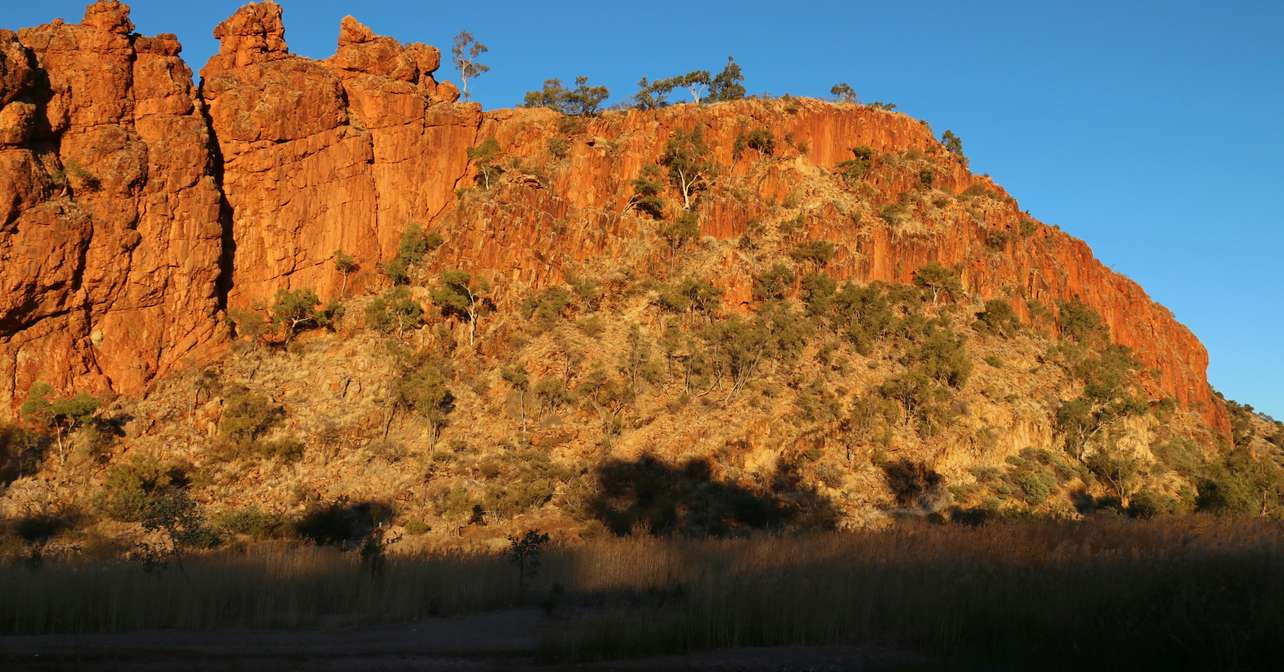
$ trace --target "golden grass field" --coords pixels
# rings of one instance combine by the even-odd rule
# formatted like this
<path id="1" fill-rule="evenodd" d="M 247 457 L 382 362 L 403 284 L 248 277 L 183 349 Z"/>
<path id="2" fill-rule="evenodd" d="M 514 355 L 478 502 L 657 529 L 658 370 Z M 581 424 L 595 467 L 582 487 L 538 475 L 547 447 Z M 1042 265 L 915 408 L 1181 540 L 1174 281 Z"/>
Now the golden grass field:
<path id="1" fill-rule="evenodd" d="M 375 569 L 353 552 L 294 544 L 265 544 L 193 557 L 155 573 L 127 561 L 47 561 L 38 567 L 15 563 L 0 570 L 0 631 L 9 634 L 348 627 L 525 606 L 543 607 L 549 613 L 540 633 L 540 657 L 555 661 L 623 658 L 739 647 L 850 644 L 889 646 L 950 660 L 1048 667 L 1082 665 L 1261 670 L 1284 651 L 1284 524 L 1197 516 L 1143 521 L 1104 517 L 1081 521 L 1008 521 L 973 527 L 908 523 L 881 531 L 716 540 L 620 538 L 546 549 L 538 572 L 522 590 L 514 563 L 493 554 L 391 554 Z"/>

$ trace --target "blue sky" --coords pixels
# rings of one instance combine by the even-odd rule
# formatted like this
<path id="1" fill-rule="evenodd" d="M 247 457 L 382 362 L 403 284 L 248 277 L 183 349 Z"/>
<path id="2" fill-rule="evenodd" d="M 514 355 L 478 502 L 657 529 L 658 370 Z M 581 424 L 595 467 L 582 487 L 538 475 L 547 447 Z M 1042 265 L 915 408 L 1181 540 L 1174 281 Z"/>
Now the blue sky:
<path id="1" fill-rule="evenodd" d="M 1284 202 L 1284 2 L 873 2 L 561 2 L 406 2 L 402 0 L 284 0 L 287 41 L 294 52 L 318 58 L 333 53 L 340 17 L 352 13 L 379 33 L 436 45 L 446 53 L 454 33 L 468 29 L 489 46 L 492 71 L 474 82 L 475 97 L 488 108 L 510 106 L 549 76 L 569 81 L 581 73 L 610 87 L 614 103 L 630 96 L 640 75 L 663 76 L 699 68 L 718 69 L 732 53 L 744 69 L 749 91 L 824 97 L 834 82 L 849 81 L 863 100 L 891 100 L 903 111 L 961 135 L 974 170 L 992 174 L 1035 216 L 1086 240 L 1104 263 L 1138 281 L 1196 333 L 1210 350 L 1212 384 L 1227 395 L 1284 419 Z M 141 33 L 177 32 L 194 71 L 218 48 L 210 31 L 241 3 L 222 1 L 135 0 L 133 18 Z M 34 25 L 58 16 L 78 22 L 84 2 L 43 0 L 0 6 L 0 28 Z M 457 79 L 445 64 L 438 79 Z"/>

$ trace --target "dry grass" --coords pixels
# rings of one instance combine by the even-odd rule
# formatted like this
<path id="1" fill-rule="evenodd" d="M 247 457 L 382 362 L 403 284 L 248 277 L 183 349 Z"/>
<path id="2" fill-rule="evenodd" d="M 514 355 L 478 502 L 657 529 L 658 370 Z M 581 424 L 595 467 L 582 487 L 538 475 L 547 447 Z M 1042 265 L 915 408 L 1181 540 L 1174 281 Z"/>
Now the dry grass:
<path id="1" fill-rule="evenodd" d="M 380 576 L 365 570 L 356 555 L 309 547 L 274 545 L 189 559 L 184 568 L 151 575 L 128 563 L 48 564 L 36 570 L 16 565 L 0 570 L 0 629 L 11 633 L 104 632 L 169 628 L 196 629 L 338 625 L 410 620 L 433 614 L 454 614 L 526 603 L 545 606 L 551 614 L 543 653 L 552 659 L 585 659 L 686 652 L 719 647 L 881 643 L 960 660 L 1030 664 L 1169 665 L 1251 670 L 1279 654 L 1284 630 L 1284 527 L 1277 523 L 1197 517 L 1147 521 L 1102 518 L 1084 522 L 1007 522 L 978 527 L 909 525 L 878 532 L 721 540 L 620 539 L 550 550 L 532 588 L 519 597 L 515 568 L 496 555 L 413 555 L 389 557 Z"/>

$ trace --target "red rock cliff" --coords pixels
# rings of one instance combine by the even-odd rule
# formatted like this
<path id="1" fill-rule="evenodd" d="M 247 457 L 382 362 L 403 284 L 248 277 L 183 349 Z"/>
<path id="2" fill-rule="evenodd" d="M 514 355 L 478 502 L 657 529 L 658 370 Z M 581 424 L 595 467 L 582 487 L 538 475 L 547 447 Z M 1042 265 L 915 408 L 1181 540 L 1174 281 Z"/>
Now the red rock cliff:
<path id="1" fill-rule="evenodd" d="M 12 399 L 39 378 L 62 388 L 136 390 L 218 337 L 216 292 L 220 252 L 219 191 L 210 167 L 211 140 L 175 37 L 134 35 L 126 6 L 112 0 L 90 4 L 80 25 L 52 24 L 15 33 L 0 30 L 0 269 L 0 400 Z"/>
<path id="2" fill-rule="evenodd" d="M 55 24 L 0 38 L 0 400 L 12 398 L 38 377 L 57 384 L 134 391 L 179 362 L 219 345 L 220 306 L 266 301 L 280 287 L 312 287 L 328 298 L 341 282 L 331 263 L 336 249 L 348 250 L 368 270 L 391 255 L 401 230 L 413 223 L 452 228 L 447 254 L 458 264 L 494 269 L 534 285 L 557 276 L 565 264 L 617 252 L 638 225 L 618 216 L 639 170 L 655 161 L 673 129 L 701 126 L 720 163 L 736 176 L 750 173 L 749 161 L 734 157 L 735 140 L 748 124 L 765 127 L 804 151 L 756 181 L 759 200 L 780 199 L 793 188 L 798 174 L 833 167 L 860 144 L 881 152 L 944 153 L 926 126 L 905 116 L 859 106 L 802 101 L 786 108 L 756 101 L 605 115 L 576 130 L 563 165 L 546 183 L 516 196 L 516 206 L 501 214 L 458 211 L 456 190 L 472 178 L 467 149 L 492 136 L 511 158 L 539 160 L 549 139 L 562 133 L 558 116 L 543 110 L 501 110 L 483 115 L 478 106 L 457 104 L 456 88 L 433 77 L 441 58 L 436 48 L 379 37 L 350 17 L 342 21 L 335 56 L 318 62 L 289 54 L 279 5 L 248 4 L 214 30 L 222 46 L 202 71 L 200 94 L 194 94 L 175 39 L 134 35 L 124 6 L 105 0 L 90 6 L 80 26 Z M 1147 365 L 1158 369 L 1158 391 L 1199 409 L 1212 426 L 1226 432 L 1228 416 L 1206 382 L 1207 353 L 1195 337 L 1133 282 L 1106 269 L 1082 242 L 1040 224 L 1032 235 L 1005 237 L 1001 250 L 986 242 L 994 231 L 1014 232 L 1026 218 L 1013 202 L 978 219 L 959 217 L 930 235 L 903 235 L 866 217 L 860 224 L 834 207 L 820 207 L 806 217 L 806 235 L 840 242 L 833 273 L 865 280 L 908 281 L 919 266 L 931 260 L 962 266 L 968 288 L 984 296 L 1019 294 L 1046 302 L 1079 297 L 1102 314 L 1115 340 L 1133 348 Z M 736 199 L 714 197 L 700 222 L 707 236 L 736 237 L 763 208 Z M 957 194 L 976 184 L 1002 194 L 988 179 L 972 176 L 961 162 L 946 160 L 935 186 Z M 876 201 L 891 204 L 914 184 L 889 172 L 868 178 Z M 746 280 L 730 258 L 724 282 L 733 296 Z"/>

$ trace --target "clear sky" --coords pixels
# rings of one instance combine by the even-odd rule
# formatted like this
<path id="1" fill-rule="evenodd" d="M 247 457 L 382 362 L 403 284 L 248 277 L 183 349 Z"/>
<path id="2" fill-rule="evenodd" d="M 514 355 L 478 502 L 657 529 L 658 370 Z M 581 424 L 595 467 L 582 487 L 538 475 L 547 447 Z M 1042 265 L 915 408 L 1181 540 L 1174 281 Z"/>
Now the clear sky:
<path id="1" fill-rule="evenodd" d="M 491 48 L 485 61 L 493 70 L 474 82 L 475 97 L 488 108 L 512 106 L 549 76 L 569 81 L 581 73 L 611 88 L 614 103 L 631 96 L 639 76 L 660 77 L 701 68 L 718 70 L 730 53 L 743 66 L 749 91 L 824 97 L 835 82 L 849 81 L 862 100 L 894 101 L 900 110 L 961 135 L 973 169 L 991 174 L 1035 216 L 1086 240 L 1104 263 L 1136 280 L 1196 333 L 1210 350 L 1212 384 L 1227 395 L 1284 420 L 1284 93 L 1284 1 L 1203 1 L 1107 2 L 987 2 L 724 1 L 430 2 L 402 0 L 281 0 L 291 51 L 322 58 L 333 53 L 340 18 L 350 12 L 378 33 L 436 45 L 448 56 L 451 36 L 468 29 Z M 134 0 L 133 20 L 141 33 L 176 32 L 195 71 L 218 48 L 210 31 L 241 3 L 231 1 Z M 56 17 L 78 22 L 85 3 L 79 0 L 5 1 L 0 8 L 0 28 L 34 25 Z M 454 69 L 445 63 L 437 78 L 456 80 Z"/>

